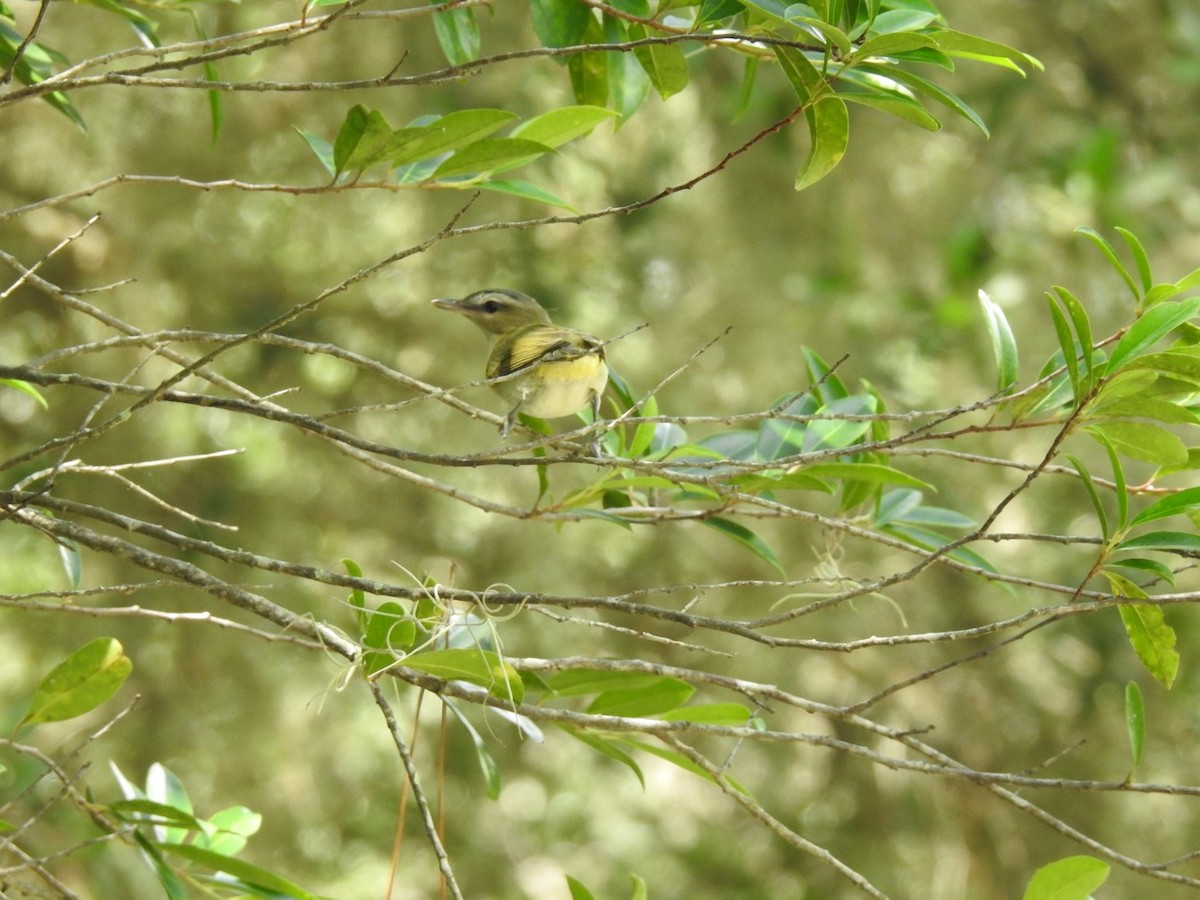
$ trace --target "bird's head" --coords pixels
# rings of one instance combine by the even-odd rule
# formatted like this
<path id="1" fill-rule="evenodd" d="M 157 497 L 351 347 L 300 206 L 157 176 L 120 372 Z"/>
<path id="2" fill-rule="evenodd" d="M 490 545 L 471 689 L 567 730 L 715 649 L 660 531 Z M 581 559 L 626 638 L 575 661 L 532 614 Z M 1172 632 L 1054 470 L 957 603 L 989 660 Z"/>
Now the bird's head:
<path id="1" fill-rule="evenodd" d="M 485 289 L 460 299 L 433 299 L 432 305 L 459 313 L 490 334 L 502 335 L 522 326 L 533 324 L 550 324 L 550 319 L 545 309 L 533 298 L 516 291 L 505 289 Z"/>

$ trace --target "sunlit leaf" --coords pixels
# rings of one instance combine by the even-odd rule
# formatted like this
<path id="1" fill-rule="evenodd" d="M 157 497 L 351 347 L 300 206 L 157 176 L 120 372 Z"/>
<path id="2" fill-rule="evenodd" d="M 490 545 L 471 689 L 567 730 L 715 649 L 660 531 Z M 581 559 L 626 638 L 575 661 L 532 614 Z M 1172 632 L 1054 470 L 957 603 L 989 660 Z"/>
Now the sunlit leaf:
<path id="1" fill-rule="evenodd" d="M 57 665 L 41 680 L 30 701 L 30 705 L 19 726 L 71 719 L 91 711 L 112 697 L 132 672 L 132 662 L 124 653 L 121 642 L 109 637 L 99 637 L 78 649 Z"/>
<path id="2" fill-rule="evenodd" d="M 937 131 L 941 129 L 941 123 L 924 108 L 919 101 L 896 92 L 882 93 L 869 93 L 857 91 L 840 91 L 837 96 L 843 100 L 874 108 L 930 131 Z"/>
<path id="3" fill-rule="evenodd" d="M 1086 431 L 1095 436 L 1104 435 L 1120 453 L 1132 458 L 1159 465 L 1177 465 L 1187 460 L 1188 456 L 1186 447 L 1178 436 L 1156 425 L 1144 422 L 1112 421 L 1094 424 L 1087 427 Z"/>
<path id="4" fill-rule="evenodd" d="M 698 704 L 667 711 L 660 716 L 667 721 L 688 721 L 701 724 L 731 727 L 739 727 L 745 725 L 752 717 L 750 710 L 744 706 L 734 703 L 722 703 L 718 704 Z"/>
<path id="5" fill-rule="evenodd" d="M 517 137 L 543 144 L 549 147 L 557 147 L 571 140 L 588 134 L 599 124 L 616 116 L 616 112 L 599 106 L 573 105 L 555 109 L 526 120 L 513 129 L 510 136 Z"/>
<path id="6" fill-rule="evenodd" d="M 412 129 L 413 137 L 396 148 L 389 156 L 389 162 L 394 168 L 455 150 L 482 139 L 518 117 L 514 114 L 503 110 L 483 108 L 456 111 L 424 124 Z"/>
<path id="7" fill-rule="evenodd" d="M 951 30 L 936 31 L 932 36 L 941 50 L 949 55 L 972 59 L 1008 68 L 1024 76 L 1024 66 L 1039 70 L 1045 69 L 1043 64 L 1036 58 L 1006 45 L 968 34 Z"/>
<path id="8" fill-rule="evenodd" d="M 1080 855 L 1063 858 L 1038 869 L 1029 883 L 1023 896 L 1023 900 L 1088 900 L 1094 890 L 1102 885 L 1107 878 L 1110 868 L 1109 864 L 1093 857 Z"/>
<path id="9" fill-rule="evenodd" d="M 1015 338 L 1004 312 L 983 290 L 979 290 L 978 295 L 981 304 L 997 370 L 997 389 L 1002 392 L 1009 392 L 1018 379 L 1019 375 L 1018 351 Z"/>
<path id="10" fill-rule="evenodd" d="M 547 153 L 553 152 L 552 148 L 540 143 L 514 138 L 486 138 L 464 147 L 456 152 L 435 170 L 433 177 L 437 179 L 466 175 L 478 175 L 517 167 Z"/>
<path id="11" fill-rule="evenodd" d="M 1166 687 L 1171 688 L 1178 671 L 1179 656 L 1175 649 L 1177 638 L 1175 631 L 1167 624 L 1161 607 L 1146 603 L 1128 603 L 1117 607 L 1134 651 L 1148 672 Z M 1105 569 L 1101 574 L 1107 579 L 1114 596 L 1138 600 L 1148 599 L 1145 591 L 1121 574 Z"/>
<path id="12" fill-rule="evenodd" d="M 405 657 L 401 663 L 404 667 L 418 670 L 445 680 L 462 680 L 487 689 L 493 696 L 519 703 L 523 699 L 524 688 L 520 673 L 494 652 L 475 649 L 450 649 L 421 652 Z"/>

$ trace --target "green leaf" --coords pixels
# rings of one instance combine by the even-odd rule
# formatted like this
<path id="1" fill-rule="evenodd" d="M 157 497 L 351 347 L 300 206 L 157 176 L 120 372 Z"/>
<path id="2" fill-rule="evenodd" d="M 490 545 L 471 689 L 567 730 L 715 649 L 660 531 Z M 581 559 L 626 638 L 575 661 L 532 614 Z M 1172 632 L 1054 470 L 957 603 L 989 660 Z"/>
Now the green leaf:
<path id="1" fill-rule="evenodd" d="M 377 652 L 363 652 L 362 661 L 365 674 L 370 676 L 394 664 L 400 655 L 415 645 L 417 634 L 417 625 L 412 615 L 398 602 L 389 600 L 382 603 L 374 611 L 364 611 L 366 625 L 363 630 L 363 646 Z"/>
<path id="2" fill-rule="evenodd" d="M 983 120 L 975 111 L 955 94 L 920 76 L 902 69 L 893 68 L 884 73 L 886 77 L 893 79 L 913 91 L 920 93 L 945 106 L 977 127 L 986 137 L 990 137 L 990 132 Z M 876 67 L 871 67 L 871 71 L 876 71 Z"/>
<path id="3" fill-rule="evenodd" d="M 458 720 L 472 740 L 478 762 L 485 780 L 487 796 L 494 801 L 499 798 L 502 786 L 500 770 L 496 761 L 479 733 L 455 704 L 445 699 L 445 705 Z"/>
<path id="4" fill-rule="evenodd" d="M 1167 624 L 1161 607 L 1142 603 L 1121 604 L 1118 609 L 1132 647 L 1147 671 L 1169 689 L 1173 683 L 1178 671 L 1179 657 L 1175 649 L 1177 639 L 1174 630 Z M 1101 574 L 1107 579 L 1114 596 L 1135 599 L 1146 599 L 1146 594 L 1139 586 L 1123 576 L 1110 570 L 1104 570 Z"/>
<path id="5" fill-rule="evenodd" d="M 666 99 L 686 88 L 689 80 L 689 73 L 686 59 L 681 49 L 676 44 L 651 44 L 635 48 L 634 55 L 656 90 L 662 98 Z M 630 27 L 628 37 L 632 40 L 639 40 L 648 36 L 644 26 L 636 25 Z"/>
<path id="6" fill-rule="evenodd" d="M 1073 455 L 1068 454 L 1067 458 L 1080 477 L 1081 482 L 1085 488 L 1092 503 L 1103 539 L 1107 541 L 1110 535 L 1110 528 L 1106 511 L 1100 497 L 1090 473 L 1080 460 Z"/>
<path id="7" fill-rule="evenodd" d="M 810 465 L 797 470 L 801 473 L 824 479 L 843 479 L 849 481 L 865 481 L 874 483 L 895 485 L 922 490 L 935 491 L 932 485 L 904 472 L 887 465 L 868 462 L 835 462 Z"/>
<path id="8" fill-rule="evenodd" d="M 885 57 L 921 48 L 936 47 L 936 41 L 930 36 L 910 31 L 908 32 L 898 32 L 882 33 L 865 41 L 854 54 L 853 59 L 866 59 L 872 57 Z"/>
<path id="9" fill-rule="evenodd" d="M 633 688 L 609 690 L 600 693 L 587 708 L 587 712 L 592 714 L 631 717 L 643 717 L 661 714 L 678 708 L 688 701 L 695 692 L 695 687 L 677 678 L 657 677 L 650 684 Z"/>
<path id="10" fill-rule="evenodd" d="M 189 844 L 155 843 L 154 847 L 161 852 L 180 857 L 234 877 L 247 885 L 263 890 L 271 891 L 294 900 L 321 900 L 316 895 L 312 894 L 285 878 L 255 865 Z"/>
<path id="11" fill-rule="evenodd" d="M 1144 312 L 1122 337 L 1112 351 L 1106 370 L 1108 374 L 1115 373 L 1145 351 L 1175 328 L 1193 318 L 1200 312 L 1200 296 L 1182 301 L 1161 303 Z"/>
<path id="12" fill-rule="evenodd" d="M 1172 685 L 1178 672 L 1179 657 L 1175 649 L 1176 635 L 1173 629 L 1166 624 L 1162 609 L 1156 606 L 1143 604 L 1131 604 L 1118 607 L 1134 650 L 1149 673 L 1169 689 Z"/>
<path id="13" fill-rule="evenodd" d="M 1098 248 L 1121 277 L 1126 284 L 1137 303 L 1142 302 L 1142 295 L 1137 283 L 1124 265 L 1118 258 L 1110 244 L 1095 229 L 1088 226 L 1078 226 L 1074 231 L 1089 238 Z"/>
<path id="14" fill-rule="evenodd" d="M 740 524 L 720 517 L 710 517 L 702 520 L 703 524 L 727 535 L 742 543 L 756 555 L 771 565 L 786 578 L 786 572 L 779 558 L 769 546 L 751 530 Z"/>
<path id="15" fill-rule="evenodd" d="M 565 875 L 570 895 L 571 900 L 595 900 L 594 895 L 579 881 L 570 875 Z"/>
<path id="16" fill-rule="evenodd" d="M 304 140 L 331 177 L 335 176 L 337 172 L 333 159 L 333 146 L 329 141 L 317 135 L 298 128 L 294 129 Z"/>
<path id="17" fill-rule="evenodd" d="M 124 18 L 146 46 L 151 47 L 161 46 L 156 34 L 157 23 L 139 11 L 118 0 L 78 0 L 80 2 L 106 10 Z"/>
<path id="18" fill-rule="evenodd" d="M 644 788 L 645 784 L 644 774 L 634 758 L 612 739 L 606 736 L 590 732 L 564 727 L 568 733 L 597 752 L 618 762 L 630 769 Z"/>
<path id="19" fill-rule="evenodd" d="M 1151 521 L 1175 515 L 1190 515 L 1200 510 L 1200 486 L 1181 490 L 1173 494 L 1161 498 L 1137 514 L 1131 522 L 1131 526 L 1135 527 Z"/>
<path id="20" fill-rule="evenodd" d="M 472 186 L 483 190 L 487 190 L 546 204 L 567 210 L 574 213 L 579 213 L 578 209 L 555 195 L 527 181 L 516 179 L 505 179 L 503 180 L 488 180 Z"/>
<path id="21" fill-rule="evenodd" d="M 1080 379 L 1078 361 L 1079 351 L 1066 316 L 1059 307 L 1059 303 L 1053 294 L 1047 293 L 1052 320 L 1060 347 L 1062 357 L 1070 383 L 1073 396 L 1077 403 L 1082 397 L 1082 385 Z"/>
<path id="22" fill-rule="evenodd" d="M 1136 573 L 1150 573 L 1157 579 L 1173 586 L 1175 585 L 1175 574 L 1168 566 L 1157 560 L 1137 557 L 1137 558 L 1114 559 L 1107 563 L 1107 567 L 1124 568 L 1129 569 Z"/>
<path id="23" fill-rule="evenodd" d="M 1090 381 L 1093 371 L 1093 338 L 1089 320 L 1082 305 L 1074 295 L 1064 287 L 1056 286 L 1052 289 L 1057 300 L 1066 310 L 1070 318 L 1076 335 L 1080 355 L 1086 369 L 1088 380 L 1084 387 L 1084 394 L 1090 387 Z"/>
<path id="24" fill-rule="evenodd" d="M 1189 532 L 1160 531 L 1148 533 L 1124 540 L 1114 547 L 1114 551 L 1124 551 L 1133 550 L 1142 551 L 1149 550 L 1176 553 L 1188 556 L 1200 555 L 1200 535 Z"/>
<path id="25" fill-rule="evenodd" d="M 433 13 L 433 24 L 439 44 L 448 62 L 457 66 L 471 62 L 478 58 L 481 46 L 480 35 L 475 19 L 474 11 L 470 6 L 444 10 Z M 435 6 L 442 0 L 430 0 Z"/>
<path id="26" fill-rule="evenodd" d="M 530 0 L 530 8 L 534 31 L 544 46 L 552 48 L 558 48 L 575 45 L 580 43 L 589 24 L 593 19 L 590 8 L 576 0 Z"/>
<path id="27" fill-rule="evenodd" d="M 554 695 L 560 697 L 588 695 L 614 690 L 634 690 L 652 685 L 658 682 L 662 676 L 649 673 L 595 669 L 568 669 L 544 677 L 543 682 Z"/>
<path id="28" fill-rule="evenodd" d="M 788 21 L 791 25 L 797 26 L 811 34 L 822 45 L 835 48 L 839 56 L 843 58 L 849 57 L 853 50 L 853 43 L 849 36 L 841 30 L 818 16 L 798 15 L 791 15 L 791 10 L 803 10 L 805 6 L 799 3 L 789 7 Z"/>
<path id="29" fill-rule="evenodd" d="M 1136 769 L 1143 757 L 1145 738 L 1145 714 L 1142 693 L 1138 684 L 1131 680 L 1126 686 L 1125 695 L 1125 714 L 1127 730 L 1130 742 L 1132 759 L 1132 768 Z"/>
<path id="30" fill-rule="evenodd" d="M 518 117 L 514 114 L 503 110 L 483 108 L 453 112 L 417 127 L 403 130 L 412 132 L 412 139 L 395 148 L 389 157 L 390 165 L 397 168 L 413 162 L 446 153 L 480 140 Z"/>
<path id="31" fill-rule="evenodd" d="M 26 394 L 32 398 L 44 409 L 49 409 L 48 404 L 43 395 L 32 385 L 27 382 L 14 379 L 0 378 L 0 385 L 4 385 L 13 388 Z"/>
<path id="32" fill-rule="evenodd" d="M 1123 237 L 1133 256 L 1138 270 L 1143 294 L 1148 293 L 1153 285 L 1149 261 L 1143 246 L 1132 232 L 1120 226 L 1116 226 L 1115 230 Z"/>
<path id="33" fill-rule="evenodd" d="M 258 832 L 261 827 L 263 816 L 243 806 L 233 806 L 220 811 L 208 819 L 209 827 L 196 836 L 194 844 L 225 856 L 235 856 L 245 847 L 248 838 Z"/>
<path id="34" fill-rule="evenodd" d="M 573 55 L 566 61 L 576 101 L 581 104 L 605 106 L 609 103 L 610 82 L 609 71 L 609 53 L 590 51 Z M 640 75 L 644 83 L 645 93 L 649 90 L 649 79 L 634 61 L 630 61 L 631 69 Z M 621 105 L 616 104 L 618 113 L 624 115 L 632 109 L 623 113 Z"/>
<path id="35" fill-rule="evenodd" d="M 520 673 L 494 652 L 475 649 L 449 649 L 422 652 L 405 657 L 401 664 L 405 667 L 418 670 L 446 680 L 461 680 L 483 687 L 496 697 L 518 703 L 523 699 L 524 687 Z"/>
<path id="36" fill-rule="evenodd" d="M 607 53 L 606 88 L 609 102 L 619 114 L 622 123 L 635 113 L 642 105 L 648 96 L 652 85 L 651 79 L 635 54 L 623 53 Z M 604 42 L 611 44 L 618 44 L 628 41 L 630 28 L 622 20 L 605 15 L 603 29 Z"/>
<path id="37" fill-rule="evenodd" d="M 935 40 L 939 49 L 952 56 L 967 58 L 995 65 L 1000 65 L 1011 69 L 1024 77 L 1024 66 L 1039 70 L 1045 69 L 1042 63 L 1034 57 L 1006 45 L 968 34 L 951 30 L 936 31 L 932 36 Z"/>
<path id="38" fill-rule="evenodd" d="M 533 141 L 554 148 L 573 139 L 589 134 L 598 125 L 617 116 L 615 111 L 598 106 L 582 105 L 573 105 L 552 110 L 527 120 L 512 130 L 511 136 Z"/>
<path id="39" fill-rule="evenodd" d="M 868 33 L 872 35 L 881 35 L 886 34 L 918 31 L 935 22 L 939 17 L 938 13 L 925 10 L 900 8 L 882 12 L 874 18 Z"/>
<path id="40" fill-rule="evenodd" d="M 203 827 L 202 821 L 186 810 L 170 804 L 141 797 L 113 802 L 106 807 L 119 821 L 129 824 L 139 825 L 169 826 L 175 830 L 201 832 Z"/>
<path id="41" fill-rule="evenodd" d="M 336 175 L 351 170 L 362 170 L 383 158 L 385 149 L 394 131 L 377 110 L 369 110 L 359 103 L 348 111 L 333 144 L 333 161 Z"/>
<path id="42" fill-rule="evenodd" d="M 456 152 L 434 171 L 434 180 L 467 175 L 477 176 L 500 170 L 521 166 L 547 153 L 553 152 L 552 148 L 536 142 L 515 138 L 487 138 L 466 146 Z"/>
<path id="43" fill-rule="evenodd" d="M 819 181 L 835 168 L 845 154 L 849 138 L 849 117 L 845 103 L 839 96 L 828 93 L 828 84 L 802 52 L 789 47 L 774 45 L 773 50 L 805 111 L 811 142 L 809 152 L 797 175 L 795 189 L 799 191 Z"/>
<path id="44" fill-rule="evenodd" d="M 1015 338 L 1003 310 L 982 289 L 977 293 L 984 312 L 985 321 L 997 369 L 997 388 L 1000 392 L 1009 393 L 1019 378 L 1018 352 Z"/>
<path id="45" fill-rule="evenodd" d="M 365 594 L 361 589 L 353 588 L 347 602 L 356 610 L 360 631 L 365 631 L 368 624 L 369 617 L 366 611 Z M 343 558 L 341 562 L 351 576 L 362 579 L 363 575 L 361 567 L 353 560 L 349 558 Z"/>
<path id="46" fill-rule="evenodd" d="M 1146 370 L 1195 383 L 1200 385 L 1200 347 L 1176 347 L 1169 350 L 1145 354 L 1130 360 L 1123 369 L 1124 373 L 1133 370 Z"/>
<path id="47" fill-rule="evenodd" d="M 701 724 L 737 727 L 745 725 L 752 717 L 750 710 L 740 704 L 732 703 L 716 703 L 712 704 L 701 704 L 683 707 L 663 713 L 660 718 L 670 721 L 688 721 Z"/>
<path id="48" fill-rule="evenodd" d="M 842 91 L 837 95 L 843 100 L 874 108 L 930 131 L 937 131 L 941 129 L 941 123 L 925 109 L 919 101 L 898 92 L 872 93 L 853 91 Z"/>
<path id="49" fill-rule="evenodd" d="M 1023 896 L 1023 900 L 1087 900 L 1093 891 L 1104 883 L 1108 876 L 1110 868 L 1109 864 L 1089 856 L 1080 855 L 1063 858 L 1038 869 L 1029 883 Z"/>
<path id="50" fill-rule="evenodd" d="M 1088 426 L 1085 430 L 1099 440 L 1101 435 L 1112 443 L 1113 447 L 1124 455 L 1157 465 L 1178 465 L 1188 459 L 1187 449 L 1178 436 L 1156 425 L 1141 422 L 1113 421 Z"/>
<path id="51" fill-rule="evenodd" d="M 100 636 L 75 651 L 51 670 L 42 680 L 32 696 L 29 709 L 20 722 L 18 728 L 33 724 L 66 720 L 80 716 L 98 707 L 114 695 L 132 671 L 132 661 L 125 655 L 119 640 Z"/>
<path id="52" fill-rule="evenodd" d="M 796 190 L 801 191 L 819 181 L 831 172 L 846 154 L 846 149 L 850 141 L 850 115 L 847 111 L 845 102 L 839 97 L 825 97 L 803 112 L 808 123 L 812 144 L 808 155 L 796 175 Z"/>

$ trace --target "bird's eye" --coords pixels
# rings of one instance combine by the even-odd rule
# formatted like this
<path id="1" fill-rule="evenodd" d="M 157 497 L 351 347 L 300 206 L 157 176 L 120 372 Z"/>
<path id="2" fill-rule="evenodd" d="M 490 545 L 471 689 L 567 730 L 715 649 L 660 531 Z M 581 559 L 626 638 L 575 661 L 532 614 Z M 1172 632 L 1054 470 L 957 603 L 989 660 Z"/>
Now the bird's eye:
<path id="1" fill-rule="evenodd" d="M 498 301 L 492 300 L 487 300 L 482 306 L 483 311 L 490 314 L 493 314 L 497 312 L 501 309 L 501 305 Z"/>

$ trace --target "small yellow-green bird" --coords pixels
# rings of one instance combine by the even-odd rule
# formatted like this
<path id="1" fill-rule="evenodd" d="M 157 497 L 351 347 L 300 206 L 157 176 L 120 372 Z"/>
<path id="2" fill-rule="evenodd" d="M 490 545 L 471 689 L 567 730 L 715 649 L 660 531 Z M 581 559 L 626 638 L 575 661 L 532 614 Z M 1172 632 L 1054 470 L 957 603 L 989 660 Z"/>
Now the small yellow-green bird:
<path id="1" fill-rule="evenodd" d="M 609 379 L 603 341 L 576 329 L 553 324 L 546 310 L 533 298 L 517 291 L 491 288 L 479 291 L 460 299 L 433 299 L 432 305 L 459 313 L 494 337 L 485 370 L 487 379 L 511 376 L 493 385 L 501 395 L 515 404 L 506 417 L 501 434 L 506 437 L 520 412 L 546 419 L 570 416 L 590 405 L 594 420 L 598 418 L 601 396 Z"/>

